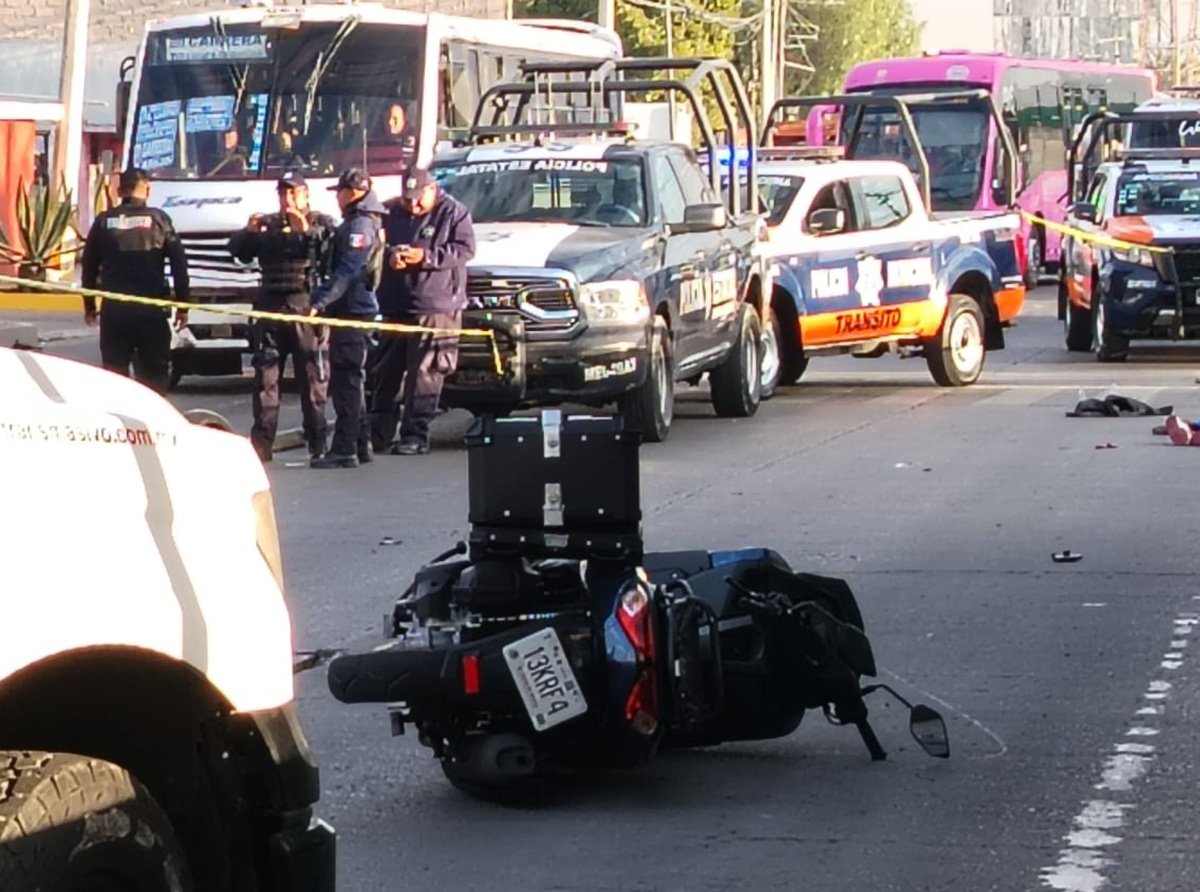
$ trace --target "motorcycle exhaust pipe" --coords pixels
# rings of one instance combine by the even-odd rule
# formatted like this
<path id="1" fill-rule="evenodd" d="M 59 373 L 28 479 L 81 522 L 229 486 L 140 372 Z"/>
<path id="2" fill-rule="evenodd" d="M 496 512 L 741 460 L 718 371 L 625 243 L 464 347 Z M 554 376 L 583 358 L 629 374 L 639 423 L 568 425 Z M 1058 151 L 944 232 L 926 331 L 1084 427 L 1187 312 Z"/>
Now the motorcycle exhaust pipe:
<path id="1" fill-rule="evenodd" d="M 455 749 L 452 756 L 454 773 L 458 778 L 477 784 L 492 786 L 506 785 L 533 775 L 536 765 L 534 747 L 522 736 L 511 733 L 502 733 L 464 739 Z"/>

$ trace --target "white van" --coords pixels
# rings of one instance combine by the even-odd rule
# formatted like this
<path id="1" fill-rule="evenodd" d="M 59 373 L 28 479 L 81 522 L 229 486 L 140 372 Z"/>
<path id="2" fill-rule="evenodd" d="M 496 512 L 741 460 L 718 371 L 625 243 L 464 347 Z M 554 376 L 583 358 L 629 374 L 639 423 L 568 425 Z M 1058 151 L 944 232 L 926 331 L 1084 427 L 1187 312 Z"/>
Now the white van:
<path id="1" fill-rule="evenodd" d="M 29 351 L 0 348 L 0 889 L 10 892 L 79 888 L 328 892 L 334 888 L 334 832 L 312 814 L 319 793 L 318 771 L 295 714 L 291 630 L 269 479 L 246 438 L 189 420 L 158 394 L 129 379 L 86 365 Z"/>

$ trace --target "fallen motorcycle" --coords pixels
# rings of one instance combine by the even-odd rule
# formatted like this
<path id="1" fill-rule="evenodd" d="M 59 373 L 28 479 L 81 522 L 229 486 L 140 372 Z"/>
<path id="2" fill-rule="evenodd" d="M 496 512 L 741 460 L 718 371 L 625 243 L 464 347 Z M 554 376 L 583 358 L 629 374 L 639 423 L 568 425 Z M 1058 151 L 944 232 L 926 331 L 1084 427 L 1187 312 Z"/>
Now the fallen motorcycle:
<path id="1" fill-rule="evenodd" d="M 882 688 L 910 708 L 910 732 L 928 754 L 946 759 L 950 749 L 943 719 L 928 706 L 910 704 L 885 685 L 862 686 L 861 679 L 877 671 L 857 602 L 844 580 L 796 572 L 771 549 L 644 553 L 642 546 L 637 437 L 617 419 L 546 412 L 541 417 L 479 418 L 468 435 L 471 544 L 460 543 L 421 569 L 393 607 L 386 644 L 367 653 L 341 655 L 329 664 L 328 685 L 343 703 L 388 703 L 394 734 L 412 725 L 455 787 L 484 798 L 503 798 L 526 791 L 544 778 L 592 767 L 634 767 L 664 749 L 783 737 L 796 729 L 806 711 L 820 709 L 832 723 L 856 726 L 874 760 L 887 757 L 868 720 L 864 696 Z"/>

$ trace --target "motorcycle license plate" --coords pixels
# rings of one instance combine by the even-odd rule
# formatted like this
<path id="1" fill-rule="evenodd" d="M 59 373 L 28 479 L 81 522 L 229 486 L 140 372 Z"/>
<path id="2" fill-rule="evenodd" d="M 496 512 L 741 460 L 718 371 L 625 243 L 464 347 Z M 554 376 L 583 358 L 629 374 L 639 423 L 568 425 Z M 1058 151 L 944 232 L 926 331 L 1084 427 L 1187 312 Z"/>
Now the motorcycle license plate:
<path id="1" fill-rule="evenodd" d="M 587 706 L 556 631 L 549 627 L 505 646 L 504 653 L 506 662 L 535 730 L 544 731 L 586 712 Z"/>

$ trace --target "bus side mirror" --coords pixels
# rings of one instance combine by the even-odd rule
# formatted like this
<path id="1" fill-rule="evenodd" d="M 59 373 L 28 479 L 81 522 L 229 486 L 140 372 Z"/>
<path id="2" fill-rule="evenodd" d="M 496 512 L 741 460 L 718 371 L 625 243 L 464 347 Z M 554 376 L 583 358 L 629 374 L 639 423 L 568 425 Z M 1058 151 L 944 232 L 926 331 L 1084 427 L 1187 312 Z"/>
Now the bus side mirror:
<path id="1" fill-rule="evenodd" d="M 125 81 L 117 83 L 115 99 L 115 123 L 117 136 L 123 139 L 127 129 L 132 83 Z"/>
<path id="2" fill-rule="evenodd" d="M 128 124 L 132 86 L 132 75 L 136 62 L 134 56 L 128 56 L 122 60 L 119 70 L 119 76 L 116 88 L 114 108 L 116 132 L 119 138 L 124 139 Z"/>

